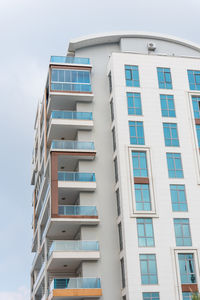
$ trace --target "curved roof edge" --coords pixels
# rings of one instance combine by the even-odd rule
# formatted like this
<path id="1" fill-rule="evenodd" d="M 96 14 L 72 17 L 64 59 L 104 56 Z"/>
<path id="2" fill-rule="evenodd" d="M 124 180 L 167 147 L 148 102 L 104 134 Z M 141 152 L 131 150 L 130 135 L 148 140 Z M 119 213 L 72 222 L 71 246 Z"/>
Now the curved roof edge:
<path id="1" fill-rule="evenodd" d="M 166 41 L 171 42 L 182 45 L 200 52 L 200 45 L 197 44 L 177 37 L 168 35 L 149 32 L 131 31 L 119 31 L 119 32 L 96 34 L 81 37 L 70 41 L 68 51 L 72 52 L 81 48 L 98 45 L 100 44 L 117 43 L 119 42 L 121 38 L 148 38 Z"/>

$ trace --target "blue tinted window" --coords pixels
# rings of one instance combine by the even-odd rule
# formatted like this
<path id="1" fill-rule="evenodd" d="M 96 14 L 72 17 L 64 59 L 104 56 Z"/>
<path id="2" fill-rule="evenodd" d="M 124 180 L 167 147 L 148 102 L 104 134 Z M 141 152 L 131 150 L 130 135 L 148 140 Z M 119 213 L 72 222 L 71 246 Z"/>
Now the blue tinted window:
<path id="1" fill-rule="evenodd" d="M 189 292 L 184 292 L 182 293 L 183 299 L 184 300 L 192 300 L 192 297 L 193 293 Z"/>
<path id="2" fill-rule="evenodd" d="M 194 263 L 194 259 L 193 254 L 184 254 L 180 253 L 179 255 L 178 253 L 179 265 L 181 281 L 182 284 L 189 284 L 196 283 L 196 277 Z"/>
<path id="3" fill-rule="evenodd" d="M 157 292 L 144 292 L 143 295 L 143 300 L 160 300 L 159 293 Z"/>
<path id="4" fill-rule="evenodd" d="M 147 184 L 135 184 L 134 186 L 135 190 L 136 208 L 137 211 L 151 211 L 151 201 L 150 196 L 149 185 Z"/>
<path id="5" fill-rule="evenodd" d="M 181 154 L 179 153 L 167 153 L 167 160 L 168 170 L 169 178 L 183 178 L 183 171 L 181 159 Z"/>
<path id="6" fill-rule="evenodd" d="M 139 87 L 140 85 L 139 79 L 139 75 L 138 66 L 134 66 L 126 65 L 125 68 L 125 74 L 126 82 L 126 86 L 135 87 Z"/>
<path id="7" fill-rule="evenodd" d="M 137 219 L 137 223 L 138 241 L 139 247 L 152 247 L 155 245 L 154 240 L 154 235 L 153 228 L 152 219 L 148 218 L 139 218 Z"/>
<path id="8" fill-rule="evenodd" d="M 145 141 L 144 143 L 144 137 L 143 122 L 137 121 L 129 121 L 129 125 L 130 139 L 130 144 L 133 144 L 144 145 Z"/>
<path id="9" fill-rule="evenodd" d="M 158 283 L 157 274 L 156 257 L 154 254 L 140 254 L 140 262 L 141 274 L 141 278 L 142 284 L 156 284 Z"/>
<path id="10" fill-rule="evenodd" d="M 179 141 L 178 137 L 177 124 L 173 123 L 163 123 L 164 136 L 165 140 L 165 146 L 172 146 L 176 147 L 179 146 Z"/>
<path id="11" fill-rule="evenodd" d="M 172 82 L 170 68 L 159 68 L 161 67 L 157 68 L 157 72 L 158 78 L 159 88 L 164 89 L 172 89 Z"/>
<path id="12" fill-rule="evenodd" d="M 176 241 L 176 246 L 190 246 L 192 245 L 191 236 L 190 232 L 189 219 L 182 219 L 176 218 L 178 219 L 174 219 L 174 225 Z"/>
<path id="13" fill-rule="evenodd" d="M 140 93 L 127 93 L 127 97 L 128 113 L 130 115 L 142 115 L 141 98 Z"/>
<path id="14" fill-rule="evenodd" d="M 186 211 L 188 210 L 186 198 L 185 191 L 185 186 L 183 185 L 170 185 L 171 200 L 172 204 L 172 210 L 175 211 Z"/>
<path id="15" fill-rule="evenodd" d="M 132 154 L 133 172 L 134 177 L 148 177 L 147 164 L 146 157 L 146 153 L 144 152 L 137 152 L 133 151 Z"/>
<path id="16" fill-rule="evenodd" d="M 51 76 L 51 89 L 55 91 L 74 91 L 91 92 L 90 73 L 90 71 L 83 70 L 61 69 L 52 69 Z"/>
<path id="17" fill-rule="evenodd" d="M 160 95 L 161 110 L 163 118 L 164 117 L 176 117 L 174 102 L 174 98 L 173 95 Z"/>
<path id="18" fill-rule="evenodd" d="M 196 119 L 200 119 L 200 96 L 192 96 L 192 102 L 193 106 L 194 118 Z"/>
<path id="19" fill-rule="evenodd" d="M 189 85 L 191 90 L 200 90 L 200 71 L 194 70 L 188 70 L 188 75 Z"/>
<path id="20" fill-rule="evenodd" d="M 197 137 L 198 145 L 200 148 L 200 125 L 197 125 L 196 123 L 196 129 Z"/>

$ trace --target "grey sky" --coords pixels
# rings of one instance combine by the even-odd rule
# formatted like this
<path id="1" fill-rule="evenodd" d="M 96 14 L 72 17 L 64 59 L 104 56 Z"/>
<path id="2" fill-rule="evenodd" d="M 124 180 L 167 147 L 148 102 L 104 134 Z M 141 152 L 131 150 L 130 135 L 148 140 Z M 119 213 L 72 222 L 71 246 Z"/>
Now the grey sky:
<path id="1" fill-rule="evenodd" d="M 33 143 L 33 125 L 37 101 L 42 97 L 50 55 L 65 55 L 69 39 L 95 33 L 124 30 L 150 31 L 174 35 L 200 44 L 200 37 L 199 33 L 200 23 L 199 18 L 200 4 L 199 0 L 137 0 L 125 0 L 121 1 L 107 0 L 78 0 L 73 2 L 68 0 L 0 0 L 0 43 L 1 62 L 0 83 L 1 98 L 0 121 L 0 137 L 1 141 L 0 164 L 1 168 L 0 179 L 0 234 L 1 238 L 0 251 L 0 300 L 28 300 L 26 289 L 29 289 L 29 276 L 32 258 L 30 252 L 32 236 L 31 225 L 32 210 L 31 205 L 32 189 L 30 185 L 31 155 Z"/>

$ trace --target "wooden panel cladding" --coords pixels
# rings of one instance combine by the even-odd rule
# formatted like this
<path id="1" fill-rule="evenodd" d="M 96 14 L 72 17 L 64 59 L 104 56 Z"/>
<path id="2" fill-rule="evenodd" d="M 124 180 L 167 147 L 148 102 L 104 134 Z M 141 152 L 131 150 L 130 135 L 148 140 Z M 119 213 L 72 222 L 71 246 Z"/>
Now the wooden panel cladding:
<path id="1" fill-rule="evenodd" d="M 52 65 L 51 63 L 50 69 L 71 69 L 75 70 L 73 69 L 78 70 L 89 70 L 93 67 L 89 66 L 71 66 L 71 65 L 69 66 L 65 65 L 67 66 L 59 65 Z"/>
<path id="2" fill-rule="evenodd" d="M 200 119 L 195 119 L 195 123 L 196 125 L 200 125 Z"/>
<path id="3" fill-rule="evenodd" d="M 56 155 L 76 156 L 95 156 L 96 154 L 96 152 L 72 152 L 68 151 L 70 152 L 66 151 L 53 151 L 53 150 L 50 152 L 55 153 L 56 153 Z"/>
<path id="4" fill-rule="evenodd" d="M 198 285 L 196 284 L 182 284 L 181 288 L 182 286 L 182 292 L 198 292 Z"/>
<path id="5" fill-rule="evenodd" d="M 98 216 L 81 215 L 60 215 L 62 214 L 56 215 L 52 214 L 52 218 L 63 218 L 78 219 L 98 219 Z"/>
<path id="6" fill-rule="evenodd" d="M 134 177 L 134 183 L 137 184 L 149 184 L 149 178 L 139 177 Z"/>
<path id="7" fill-rule="evenodd" d="M 98 297 L 102 296 L 102 289 L 98 289 L 98 288 L 96 289 L 54 289 L 52 292 L 52 296 L 55 297 Z"/>

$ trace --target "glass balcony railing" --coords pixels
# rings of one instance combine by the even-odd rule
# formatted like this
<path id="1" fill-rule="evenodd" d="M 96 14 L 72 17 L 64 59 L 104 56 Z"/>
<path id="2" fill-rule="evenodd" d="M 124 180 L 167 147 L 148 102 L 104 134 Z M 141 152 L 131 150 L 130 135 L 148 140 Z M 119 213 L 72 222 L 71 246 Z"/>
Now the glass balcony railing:
<path id="1" fill-rule="evenodd" d="M 62 56 L 51 56 L 50 61 L 51 62 L 58 63 L 62 63 L 79 64 L 85 64 L 89 65 L 90 63 L 90 59 L 88 58 L 78 57 Z"/>
<path id="2" fill-rule="evenodd" d="M 51 86 L 51 90 L 54 91 L 64 91 L 68 92 L 66 91 L 73 92 L 91 92 L 91 84 L 85 84 L 69 83 L 53 83 L 52 81 Z"/>
<path id="3" fill-rule="evenodd" d="M 69 119 L 86 120 L 91 120 L 93 119 L 92 114 L 92 112 L 84 112 L 68 111 L 63 111 L 55 110 L 57 111 L 52 111 L 51 114 L 51 118 L 60 119 Z"/>
<path id="4" fill-rule="evenodd" d="M 88 182 L 94 182 L 96 181 L 94 173 L 89 173 L 73 172 L 69 172 L 59 171 L 58 174 L 58 181 L 71 181 Z"/>
<path id="5" fill-rule="evenodd" d="M 51 144 L 51 149 L 62 149 L 85 150 L 94 150 L 94 143 L 92 142 L 76 141 L 58 140 L 53 140 Z"/>
<path id="6" fill-rule="evenodd" d="M 59 215 L 74 216 L 97 216 L 97 211 L 96 206 L 82 206 L 76 205 L 72 206 L 68 205 L 59 205 L 58 208 L 58 213 Z"/>
<path id="7" fill-rule="evenodd" d="M 62 240 L 58 241 L 53 241 L 49 250 L 49 258 L 52 253 L 52 252 L 56 251 L 63 252 L 61 251 L 67 252 L 67 251 L 71 252 L 78 251 L 98 251 L 99 249 L 99 243 L 96 241 L 85 241 L 77 240 L 67 241 Z"/>
<path id="8" fill-rule="evenodd" d="M 99 289 L 101 288 L 100 279 L 98 278 L 56 278 L 55 280 L 54 278 L 50 286 L 50 291 L 52 291 L 54 289 Z"/>

